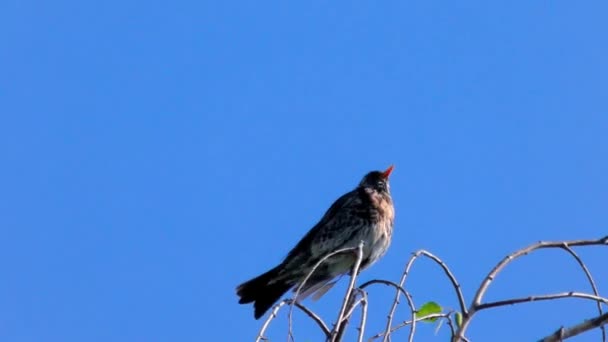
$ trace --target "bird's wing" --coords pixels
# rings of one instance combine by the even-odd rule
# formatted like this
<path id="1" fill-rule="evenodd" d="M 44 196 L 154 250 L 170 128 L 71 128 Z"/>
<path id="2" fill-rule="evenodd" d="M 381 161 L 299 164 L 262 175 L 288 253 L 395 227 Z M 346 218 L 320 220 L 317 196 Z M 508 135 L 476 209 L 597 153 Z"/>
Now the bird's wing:
<path id="1" fill-rule="evenodd" d="M 319 282 L 309 287 L 304 291 L 298 295 L 299 296 L 295 299 L 299 302 L 305 299 L 313 293 L 312 300 L 317 301 L 335 285 L 340 278 L 333 280 L 330 278 Z M 298 287 L 294 288 L 294 292 L 296 292 L 297 288 Z"/>
<path id="2" fill-rule="evenodd" d="M 357 216 L 358 209 L 362 207 L 362 197 L 357 192 L 360 190 L 356 189 L 343 195 L 334 202 L 319 221 L 297 244 L 288 254 L 284 263 L 290 263 L 304 257 L 305 259 L 318 261 L 318 259 L 330 252 L 343 247 L 344 242 L 349 240 L 349 232 L 343 229 L 357 223 Z"/>

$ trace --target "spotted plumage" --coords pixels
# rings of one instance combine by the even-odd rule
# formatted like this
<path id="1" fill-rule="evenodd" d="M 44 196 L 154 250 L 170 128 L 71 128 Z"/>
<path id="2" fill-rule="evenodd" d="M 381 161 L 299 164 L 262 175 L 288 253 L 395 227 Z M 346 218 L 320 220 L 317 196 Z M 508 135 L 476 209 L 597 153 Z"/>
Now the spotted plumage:
<path id="1" fill-rule="evenodd" d="M 393 169 L 392 165 L 386 171 L 373 171 L 364 176 L 358 186 L 335 201 L 320 220 L 296 245 L 288 254 L 282 263 L 265 273 L 242 284 L 237 287 L 237 294 L 240 298 L 239 303 L 254 303 L 254 315 L 257 320 L 286 292 L 291 288 L 297 288 L 318 261 L 325 256 L 339 249 L 358 246 L 360 241 L 364 241 L 361 270 L 367 268 L 384 255 L 390 244 L 394 222 L 394 210 L 388 178 Z M 332 280 L 351 271 L 355 258 L 352 254 L 338 254 L 328 259 L 316 269 L 301 290 L 298 301 L 315 292 L 320 296 L 333 285 Z"/>

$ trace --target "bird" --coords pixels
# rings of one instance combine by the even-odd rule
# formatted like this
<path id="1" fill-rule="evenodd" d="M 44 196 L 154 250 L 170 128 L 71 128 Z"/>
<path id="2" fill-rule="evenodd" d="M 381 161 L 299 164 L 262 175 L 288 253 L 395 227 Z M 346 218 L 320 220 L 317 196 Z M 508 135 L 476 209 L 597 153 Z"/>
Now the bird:
<path id="1" fill-rule="evenodd" d="M 289 252 L 280 264 L 266 272 L 237 286 L 236 291 L 239 298 L 239 304 L 253 303 L 255 320 L 261 318 L 289 289 L 294 288 L 298 302 L 314 292 L 317 299 L 330 289 L 336 282 L 335 278 L 350 273 L 357 258 L 353 253 L 343 253 L 332 256 L 319 265 L 303 285 L 304 280 L 322 258 L 335 251 L 345 248 L 356 248 L 363 241 L 360 271 L 365 269 L 380 259 L 386 252 L 390 244 L 393 231 L 395 211 L 390 191 L 389 178 L 395 166 L 391 165 L 385 171 L 372 171 L 366 174 L 355 188 L 338 198 L 329 208 L 322 217 L 301 239 Z"/>

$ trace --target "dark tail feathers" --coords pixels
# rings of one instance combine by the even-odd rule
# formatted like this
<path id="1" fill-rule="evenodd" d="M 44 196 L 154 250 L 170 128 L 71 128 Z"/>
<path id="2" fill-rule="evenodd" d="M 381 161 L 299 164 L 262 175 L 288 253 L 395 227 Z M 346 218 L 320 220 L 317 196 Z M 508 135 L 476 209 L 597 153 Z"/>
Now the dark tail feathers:
<path id="1" fill-rule="evenodd" d="M 272 305 L 281 298 L 282 295 L 290 289 L 292 285 L 282 280 L 275 280 L 280 270 L 281 266 L 277 266 L 271 270 L 238 286 L 236 290 L 239 297 L 240 297 L 239 304 L 254 303 L 254 315 L 255 319 L 259 319 L 265 312 L 269 310 Z M 271 284 L 269 283 L 275 281 Z"/>

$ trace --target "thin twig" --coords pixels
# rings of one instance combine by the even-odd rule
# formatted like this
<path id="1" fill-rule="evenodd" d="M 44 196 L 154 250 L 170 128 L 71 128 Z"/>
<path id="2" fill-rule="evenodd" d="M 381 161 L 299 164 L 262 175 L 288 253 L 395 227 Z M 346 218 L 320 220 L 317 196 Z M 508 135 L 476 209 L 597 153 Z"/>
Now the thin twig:
<path id="1" fill-rule="evenodd" d="M 396 291 L 395 297 L 391 306 L 391 308 L 387 317 L 387 322 L 384 335 L 383 342 L 390 342 L 390 331 L 392 324 L 393 319 L 396 308 L 400 302 L 399 299 L 401 293 L 400 291 Z M 419 252 L 415 252 L 410 258 L 407 263 L 404 271 L 401 277 L 399 284 L 399 288 L 403 288 L 411 267 L 413 263 L 419 256 Z M 411 331 L 411 335 L 413 334 L 414 326 L 412 326 Z M 412 311 L 415 312 L 415 311 L 412 307 Z"/>
<path id="2" fill-rule="evenodd" d="M 450 312 L 445 318 L 450 329 L 451 337 L 452 339 L 455 335 L 455 330 L 451 316 L 452 316 L 453 312 Z"/>
<path id="3" fill-rule="evenodd" d="M 293 305 L 300 309 L 309 316 L 312 320 L 316 322 L 319 327 L 323 332 L 326 336 L 326 338 L 330 338 L 331 332 L 327 326 L 321 318 L 312 311 L 299 302 L 294 302 Z"/>
<path id="4" fill-rule="evenodd" d="M 389 330 L 389 334 L 391 334 L 403 328 L 403 327 L 410 326 L 415 323 L 429 319 L 438 318 L 445 318 L 447 319 L 452 312 L 447 313 L 436 313 L 414 318 L 410 320 L 404 321 L 393 327 Z M 371 341 L 381 337 L 385 336 L 386 332 L 382 332 L 375 335 L 371 337 L 368 341 Z"/>
<path id="5" fill-rule="evenodd" d="M 263 336 L 271 321 L 276 318 L 281 307 L 285 305 L 293 305 L 295 306 L 309 316 L 319 327 L 328 339 L 330 336 L 330 330 L 320 317 L 313 312 L 309 309 L 300 303 L 295 302 L 291 299 L 285 299 L 274 306 L 271 313 L 263 325 L 255 341 L 265 340 Z"/>
<path id="6" fill-rule="evenodd" d="M 408 338 L 408 342 L 412 342 L 414 337 L 416 327 L 416 323 L 415 319 L 417 310 L 416 309 L 415 305 L 414 305 L 412 297 L 409 292 L 406 291 L 405 296 L 409 306 L 410 310 L 411 318 L 413 322 L 410 326 L 410 330 Z M 390 337 L 390 332 L 389 335 Z"/>
<path id="7" fill-rule="evenodd" d="M 358 300 L 354 301 L 354 300 L 356 296 L 354 294 L 352 303 L 347 310 L 343 318 L 343 323 L 348 321 L 358 306 L 361 305 L 364 300 L 363 298 L 359 298 Z"/>
<path id="8" fill-rule="evenodd" d="M 397 293 L 402 293 L 406 297 L 412 316 L 412 320 L 416 311 L 411 295 L 402 287 L 400 285 L 388 280 L 378 279 L 373 279 L 362 284 L 359 288 L 363 289 L 372 285 L 377 284 L 381 284 L 394 287 L 397 291 Z M 410 336 L 409 340 L 413 339 L 414 332 L 415 326 L 415 322 L 410 331 Z M 380 333 L 374 336 L 377 336 L 369 340 L 370 341 L 373 339 L 387 335 Z M 387 317 L 392 321 L 392 314 Z M 399 303 L 399 298 L 396 298 L 396 302 Z M 388 338 L 390 339 L 390 333 Z"/>
<path id="9" fill-rule="evenodd" d="M 421 250 L 420 253 L 426 256 L 437 263 L 443 270 L 451 282 L 454 289 L 456 293 L 461 311 L 462 314 L 465 315 L 467 314 L 467 310 L 464 297 L 462 292 L 461 287 L 456 278 L 448 267 L 446 263 L 441 260 L 440 258 L 425 250 Z"/>
<path id="10" fill-rule="evenodd" d="M 445 317 L 448 314 L 444 313 L 437 313 L 435 314 L 431 314 L 420 317 L 416 317 L 415 319 L 406 321 L 403 322 L 394 327 L 392 327 L 390 332 L 391 334 L 396 331 L 406 326 L 415 324 L 415 323 L 426 320 L 426 319 L 441 318 Z"/>
<path id="11" fill-rule="evenodd" d="M 608 298 L 593 295 L 585 293 L 575 292 L 564 292 L 552 294 L 533 296 L 523 297 L 485 303 L 481 304 L 476 307 L 476 311 L 480 311 L 495 307 L 511 305 L 522 303 L 540 301 L 552 300 L 566 298 L 578 298 L 596 301 L 597 302 L 608 304 Z"/>
<path id="12" fill-rule="evenodd" d="M 404 294 L 405 295 L 406 294 L 406 290 L 397 284 L 393 282 L 388 280 L 378 279 L 375 279 L 368 281 L 363 284 L 358 288 L 360 289 L 364 289 L 374 284 L 381 284 L 394 287 L 396 290 Z"/>
<path id="13" fill-rule="evenodd" d="M 355 286 L 356 279 L 359 272 L 360 267 L 363 257 L 363 248 L 364 242 L 361 240 L 357 248 L 357 258 L 352 268 L 351 277 L 348 288 L 347 288 L 343 303 L 341 308 L 333 330 L 332 331 L 332 336 L 331 341 L 333 342 L 337 341 L 337 336 L 342 334 L 340 328 L 348 304 L 351 299 L 351 295 Z"/>
<path id="14" fill-rule="evenodd" d="M 262 326 L 255 341 L 258 342 L 264 339 L 264 334 L 270 323 L 276 317 L 279 310 L 283 305 L 288 304 L 289 300 L 284 300 L 274 306 L 272 311 Z"/>
<path id="15" fill-rule="evenodd" d="M 356 300 L 357 295 L 353 293 L 349 306 L 342 320 L 342 323 L 340 327 L 340 331 L 336 332 L 335 341 L 341 341 L 348 325 L 350 323 L 350 319 L 352 315 L 358 306 L 363 306 L 365 300 L 363 297 Z M 352 290 L 360 294 L 361 290 L 356 288 Z"/>
<path id="16" fill-rule="evenodd" d="M 362 297 L 361 308 L 362 309 L 361 316 L 360 326 L 358 327 L 359 333 L 357 342 L 363 342 L 365 327 L 366 326 L 367 314 L 368 298 L 367 293 L 363 290 L 359 289 L 359 292 Z"/>

